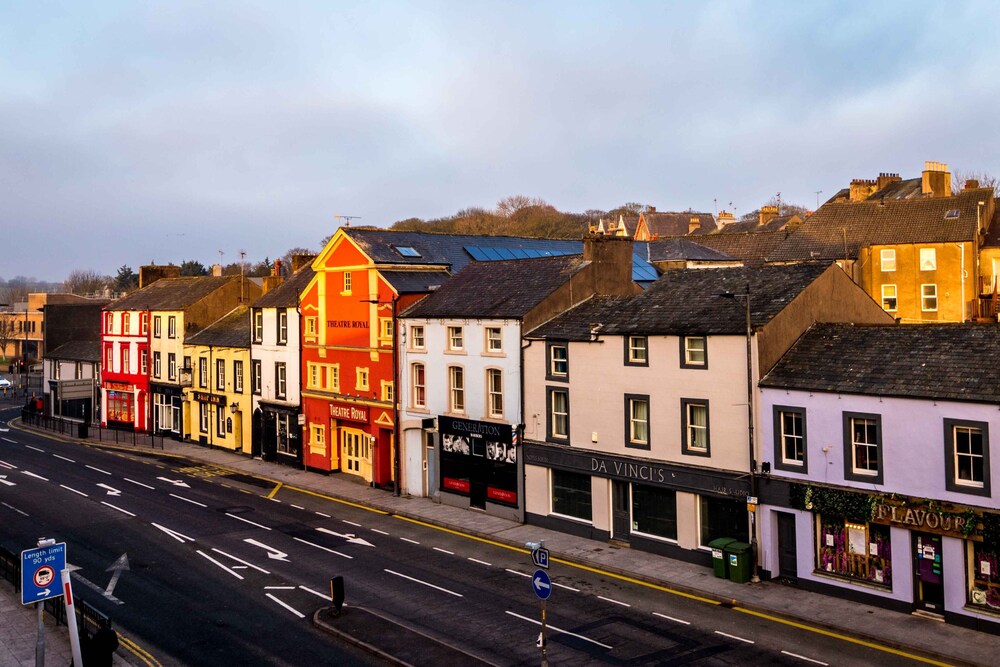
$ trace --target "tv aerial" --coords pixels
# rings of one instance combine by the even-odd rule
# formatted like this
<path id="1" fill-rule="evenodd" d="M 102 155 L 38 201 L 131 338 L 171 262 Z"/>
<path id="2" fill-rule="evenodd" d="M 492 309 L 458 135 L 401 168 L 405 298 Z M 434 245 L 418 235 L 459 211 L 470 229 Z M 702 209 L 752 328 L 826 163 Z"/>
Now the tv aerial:
<path id="1" fill-rule="evenodd" d="M 350 227 L 350 221 L 354 219 L 359 219 L 362 217 L 360 216 L 338 215 L 334 215 L 335 219 L 340 219 L 344 220 L 344 227 Z"/>

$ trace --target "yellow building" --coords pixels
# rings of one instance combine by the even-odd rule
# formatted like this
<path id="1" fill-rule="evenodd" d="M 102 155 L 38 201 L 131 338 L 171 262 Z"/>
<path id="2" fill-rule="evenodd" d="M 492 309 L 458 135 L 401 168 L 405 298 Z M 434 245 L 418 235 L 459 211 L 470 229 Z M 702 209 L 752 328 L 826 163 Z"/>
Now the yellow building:
<path id="1" fill-rule="evenodd" d="M 184 434 L 187 439 L 204 445 L 249 453 L 251 448 L 252 390 L 249 382 L 251 331 L 249 308 L 241 306 L 201 331 L 188 337 L 184 343 L 184 358 L 190 358 L 192 373 L 192 383 L 185 391 L 183 407 Z"/>

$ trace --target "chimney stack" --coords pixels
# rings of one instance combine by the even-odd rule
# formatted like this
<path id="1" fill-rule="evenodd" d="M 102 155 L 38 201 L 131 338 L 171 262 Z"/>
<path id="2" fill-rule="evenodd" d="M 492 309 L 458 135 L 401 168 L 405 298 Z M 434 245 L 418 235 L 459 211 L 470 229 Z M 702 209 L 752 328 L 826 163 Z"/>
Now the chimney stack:
<path id="1" fill-rule="evenodd" d="M 760 207 L 759 214 L 759 225 L 763 226 L 773 219 L 778 217 L 778 207 L 774 205 L 766 205 Z"/>
<path id="2" fill-rule="evenodd" d="M 850 184 L 850 189 L 849 202 L 855 202 L 864 201 L 877 190 L 878 181 L 869 179 L 853 179 Z"/>
<path id="3" fill-rule="evenodd" d="M 717 222 L 719 227 L 725 227 L 725 225 L 735 222 L 735 214 L 724 210 L 720 210 L 717 216 Z"/>
<path id="4" fill-rule="evenodd" d="M 979 189 L 980 184 L 978 179 L 969 179 L 965 181 L 964 189 L 967 190 L 975 189 Z"/>
<path id="5" fill-rule="evenodd" d="M 145 287 L 160 279 L 180 277 L 180 267 L 171 265 L 147 265 L 145 266 L 140 266 L 139 273 L 139 289 Z"/>
<path id="6" fill-rule="evenodd" d="M 291 273 L 294 273 L 304 266 L 311 263 L 315 259 L 316 255 L 312 254 L 296 254 L 292 256 Z"/>
<path id="7" fill-rule="evenodd" d="M 701 221 L 699 217 L 690 217 L 689 220 L 688 234 L 692 234 L 700 229 L 701 225 Z"/>
<path id="8" fill-rule="evenodd" d="M 879 174 L 876 187 L 878 191 L 892 183 L 901 181 L 902 179 L 898 173 L 886 173 L 884 172 Z"/>
<path id="9" fill-rule="evenodd" d="M 634 293 L 635 287 L 632 278 L 633 250 L 633 240 L 629 237 L 602 235 L 589 235 L 584 238 L 583 259 L 592 263 L 596 274 L 599 278 L 598 293 L 612 295 L 625 295 Z"/>
<path id="10" fill-rule="evenodd" d="M 946 197 L 951 196 L 951 176 L 947 164 L 933 161 L 926 161 L 924 170 L 922 173 L 922 194 L 934 197 Z"/>
<path id="11" fill-rule="evenodd" d="M 211 268 L 211 275 L 215 277 L 221 277 L 223 268 L 221 264 L 213 264 Z"/>

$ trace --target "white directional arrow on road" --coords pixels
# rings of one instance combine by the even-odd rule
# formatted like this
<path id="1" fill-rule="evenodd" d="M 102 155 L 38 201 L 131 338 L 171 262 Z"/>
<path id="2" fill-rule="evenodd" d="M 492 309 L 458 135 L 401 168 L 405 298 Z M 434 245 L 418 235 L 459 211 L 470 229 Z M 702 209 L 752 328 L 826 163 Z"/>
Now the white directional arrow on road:
<path id="1" fill-rule="evenodd" d="M 156 523 L 151 523 L 152 526 L 160 530 L 179 542 L 183 543 L 186 542 L 191 542 L 195 541 L 194 539 L 181 533 Z"/>
<path id="2" fill-rule="evenodd" d="M 123 553 L 113 564 L 105 570 L 113 573 L 110 581 L 104 593 L 105 597 L 113 598 L 113 591 L 120 577 L 122 571 L 129 571 L 130 569 L 127 554 Z"/>
<path id="3" fill-rule="evenodd" d="M 191 487 L 186 483 L 181 480 L 173 480 L 163 477 L 156 477 L 160 480 L 177 486 L 187 488 Z"/>
<path id="4" fill-rule="evenodd" d="M 26 475 L 45 481 L 49 481 L 48 478 L 43 477 L 37 474 L 30 472 L 31 471 L 22 470 L 21 472 Z"/>
<path id="5" fill-rule="evenodd" d="M 355 544 L 372 547 L 376 546 L 362 538 L 357 537 L 353 534 L 342 534 L 323 528 L 316 529 L 321 532 L 345 539 L 350 543 Z"/>
<path id="6" fill-rule="evenodd" d="M 270 559 L 279 560 L 284 562 L 288 562 L 287 554 L 270 546 L 252 539 L 248 538 L 243 541 L 250 544 L 264 549 L 268 551 L 268 556 Z"/>
<path id="7" fill-rule="evenodd" d="M 6 480 L 6 475 L 0 475 L 0 483 L 4 484 L 8 486 L 14 486 L 17 485 L 13 482 L 11 482 Z"/>
<path id="8" fill-rule="evenodd" d="M 97 485 L 98 487 L 103 488 L 107 490 L 107 495 L 114 496 L 121 496 L 121 491 L 114 488 L 108 485 L 102 483 Z"/>

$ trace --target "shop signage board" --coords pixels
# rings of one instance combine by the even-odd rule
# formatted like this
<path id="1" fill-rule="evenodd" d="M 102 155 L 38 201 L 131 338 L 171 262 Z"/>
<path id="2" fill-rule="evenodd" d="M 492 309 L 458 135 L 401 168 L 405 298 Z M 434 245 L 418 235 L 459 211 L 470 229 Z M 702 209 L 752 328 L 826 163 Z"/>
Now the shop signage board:
<path id="1" fill-rule="evenodd" d="M 915 529 L 925 532 L 975 541 L 982 541 L 983 537 L 979 530 L 968 530 L 967 521 L 974 520 L 978 523 L 981 519 L 981 513 L 974 510 L 970 513 L 968 507 L 949 503 L 935 502 L 929 503 L 923 499 L 905 498 L 899 498 L 888 501 L 877 498 L 873 508 L 872 523 Z"/>
<path id="2" fill-rule="evenodd" d="M 63 591 L 59 578 L 61 571 L 66 568 L 66 543 L 58 543 L 50 546 L 35 548 L 21 551 L 22 591 L 22 605 L 32 604 L 53 598 L 57 598 L 63 596 Z"/>

